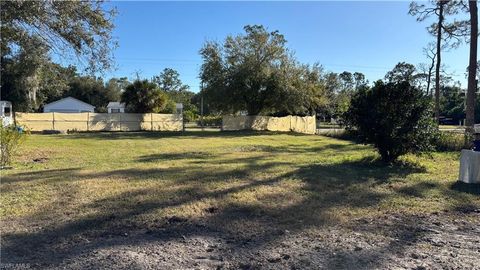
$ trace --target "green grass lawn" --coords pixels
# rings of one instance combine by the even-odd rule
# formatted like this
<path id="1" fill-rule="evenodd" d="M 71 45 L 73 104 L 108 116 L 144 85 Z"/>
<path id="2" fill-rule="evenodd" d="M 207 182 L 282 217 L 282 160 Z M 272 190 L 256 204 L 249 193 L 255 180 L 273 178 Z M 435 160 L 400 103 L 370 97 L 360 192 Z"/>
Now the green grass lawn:
<path id="1" fill-rule="evenodd" d="M 464 126 L 454 125 L 441 125 L 439 126 L 440 130 L 445 129 L 453 129 L 464 130 L 465 128 Z"/>
<path id="2" fill-rule="evenodd" d="M 321 136 L 245 132 L 241 133 L 205 132 L 177 133 L 102 133 L 59 135 L 31 135 L 23 147 L 13 169 L 2 171 L 0 209 L 3 234 L 19 235 L 46 228 L 75 237 L 84 233 L 115 230 L 115 228 L 151 228 L 172 217 L 218 225 L 234 233 L 248 229 L 262 231 L 273 224 L 280 228 L 297 229 L 343 223 L 357 217 L 373 217 L 391 213 L 426 213 L 480 206 L 479 196 L 451 189 L 458 176 L 459 152 L 435 153 L 430 156 L 405 156 L 398 164 L 387 166 L 376 161 L 378 156 L 372 147 Z"/>

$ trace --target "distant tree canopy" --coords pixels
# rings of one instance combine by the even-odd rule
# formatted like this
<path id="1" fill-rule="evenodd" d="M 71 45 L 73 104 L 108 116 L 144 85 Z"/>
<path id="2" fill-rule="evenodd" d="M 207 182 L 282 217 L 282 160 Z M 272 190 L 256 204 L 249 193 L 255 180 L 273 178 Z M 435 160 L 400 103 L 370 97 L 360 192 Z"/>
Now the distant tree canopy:
<path id="1" fill-rule="evenodd" d="M 170 100 L 174 103 L 183 103 L 183 109 L 187 114 L 192 115 L 197 114 L 197 107 L 191 102 L 195 94 L 189 90 L 189 86 L 183 83 L 180 78 L 180 74 L 175 70 L 171 68 L 166 68 L 157 76 L 153 76 L 152 82 L 156 83 L 159 88 L 166 93 Z"/>
<path id="2" fill-rule="evenodd" d="M 44 105 L 62 98 L 69 96 L 73 97 L 93 105 L 98 112 L 106 112 L 106 107 L 109 101 L 119 101 L 121 92 L 129 82 L 126 78 L 112 78 L 106 84 L 101 78 L 88 75 L 79 75 L 74 67 L 63 67 L 57 64 L 50 62 L 45 63 L 35 77 L 28 79 L 20 79 L 26 70 L 23 66 L 22 62 L 9 59 L 2 63 L 1 90 L 1 99 L 12 101 L 15 111 L 33 112 L 37 111 L 41 111 Z"/>
<path id="3" fill-rule="evenodd" d="M 413 85 L 415 85 L 417 80 L 419 76 L 417 73 L 416 67 L 414 65 L 404 62 L 400 62 L 390 71 L 385 75 L 385 79 L 388 83 L 389 82 L 397 83 L 406 81 Z"/>
<path id="4" fill-rule="evenodd" d="M 112 85 L 113 79 L 105 84 L 101 78 L 97 78 L 90 76 L 79 76 L 72 79 L 69 83 L 69 89 L 65 92 L 63 96 L 70 96 L 78 99 L 88 103 L 96 107 L 96 112 L 108 112 L 106 107 L 110 101 L 120 101 L 121 89 Z"/>
<path id="5" fill-rule="evenodd" d="M 445 86 L 441 88 L 440 111 L 442 116 L 452 119 L 453 123 L 458 124 L 461 120 L 465 119 L 465 93 L 460 87 L 456 86 Z"/>
<path id="6" fill-rule="evenodd" d="M 121 101 L 125 103 L 127 111 L 137 113 L 149 113 L 172 112 L 171 104 L 167 94 L 163 91 L 159 89 L 155 83 L 147 80 L 136 80 L 131 84 L 127 86 L 125 90 L 121 95 Z"/>
<path id="7" fill-rule="evenodd" d="M 326 84 L 329 101 L 326 114 L 335 118 L 341 118 L 343 114 L 347 111 L 350 105 L 350 101 L 354 93 L 355 93 L 361 89 L 368 86 L 368 82 L 365 78 L 365 75 L 359 72 L 352 73 L 347 71 L 345 71 L 339 74 L 333 73 L 329 73 L 324 76 L 324 83 Z"/>
<path id="8" fill-rule="evenodd" d="M 256 25 L 244 27 L 245 34 L 236 36 L 228 36 L 222 45 L 215 42 L 207 42 L 200 51 L 203 61 L 200 76 L 203 85 L 202 93 L 207 100 L 211 108 L 221 112 L 234 113 L 241 111 L 247 111 L 249 115 L 264 114 L 309 114 L 314 113 L 316 108 L 327 101 L 325 97 L 326 92 L 320 78 L 321 70 L 319 66 L 311 67 L 299 64 L 285 46 L 287 40 L 277 31 L 269 32 L 262 26 Z"/>
<path id="9" fill-rule="evenodd" d="M 175 70 L 171 68 L 165 68 L 158 76 L 154 76 L 152 80 L 154 82 L 159 86 L 159 88 L 167 92 L 182 92 L 187 91 L 189 90 L 189 86 L 182 83 L 181 79 L 180 78 L 180 74 Z"/>

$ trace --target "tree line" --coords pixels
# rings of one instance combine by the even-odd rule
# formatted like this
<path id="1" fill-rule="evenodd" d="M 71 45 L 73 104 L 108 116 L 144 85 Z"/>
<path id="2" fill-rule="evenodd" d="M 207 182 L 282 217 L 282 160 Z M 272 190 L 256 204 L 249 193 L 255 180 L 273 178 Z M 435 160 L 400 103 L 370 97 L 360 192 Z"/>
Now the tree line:
<path id="1" fill-rule="evenodd" d="M 351 100 L 355 93 L 372 86 L 362 73 L 345 71 L 341 73 L 328 72 L 319 63 L 311 65 L 300 63 L 288 47 L 286 38 L 278 31 L 271 31 L 260 25 L 246 25 L 243 34 L 228 36 L 221 42 L 207 41 L 199 51 L 203 61 L 200 70 L 201 89 L 199 93 L 192 93 L 187 85 L 183 84 L 177 71 L 167 68 L 152 78 L 137 79 L 130 81 L 126 78 L 115 78 L 105 81 L 94 72 L 113 66 L 112 50 L 117 45 L 111 34 L 115 9 L 106 9 L 100 1 L 76 2 L 40 1 L 32 3 L 21 1 L 1 1 L 0 8 L 2 18 L 1 31 L 1 99 L 12 101 L 17 111 L 41 111 L 43 105 L 66 96 L 72 96 L 96 106 L 98 111 L 105 111 L 108 101 L 123 101 L 130 112 L 173 112 L 175 103 L 184 103 L 185 114 L 193 118 L 197 115 L 200 101 L 204 100 L 204 113 L 209 114 L 261 114 L 279 116 L 291 114 L 296 115 L 317 115 L 327 118 L 343 119 L 350 106 Z M 479 119 L 478 101 L 475 97 L 477 72 L 476 51 L 478 31 L 476 15 L 476 1 L 449 1 L 443 0 L 418 4 L 413 1 L 408 12 L 422 22 L 431 17 L 439 19 L 428 27 L 429 32 L 437 39 L 424 49 L 428 62 L 417 66 L 402 62 L 397 64 L 383 79 L 386 83 L 407 81 L 433 100 L 434 114 L 437 120 L 442 115 L 455 121 L 467 118 L 467 126 Z M 455 47 L 464 41 L 470 43 L 470 54 L 468 70 L 468 86 L 465 90 L 451 80 L 441 60 L 442 51 L 449 47 Z M 63 67 L 51 59 L 52 53 L 68 59 L 73 58 L 83 64 L 84 70 L 79 71 L 73 66 Z M 455 16 L 461 13 L 469 14 L 469 20 L 457 20 Z"/>

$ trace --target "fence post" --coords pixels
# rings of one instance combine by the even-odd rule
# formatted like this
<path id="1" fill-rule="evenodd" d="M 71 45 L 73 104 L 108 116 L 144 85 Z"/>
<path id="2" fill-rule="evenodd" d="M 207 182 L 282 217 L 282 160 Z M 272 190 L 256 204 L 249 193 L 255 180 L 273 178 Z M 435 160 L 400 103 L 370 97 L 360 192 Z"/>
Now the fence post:
<path id="1" fill-rule="evenodd" d="M 153 113 L 150 113 L 151 117 L 151 131 L 153 131 Z"/>
<path id="2" fill-rule="evenodd" d="M 290 124 L 290 129 L 289 127 L 291 133 L 293 131 L 292 128 L 292 121 L 294 121 L 294 117 L 295 117 L 295 121 L 296 120 L 296 116 L 291 116 L 290 117 L 290 122 L 289 120 Z"/>
<path id="3" fill-rule="evenodd" d="M 119 119 L 119 127 L 120 131 L 124 131 L 122 129 L 123 118 L 122 115 L 124 114 L 120 114 Z"/>
<path id="4" fill-rule="evenodd" d="M 87 112 L 87 118 L 86 125 L 87 123 L 87 128 L 86 129 L 88 133 L 89 129 L 89 112 Z"/>
<path id="5" fill-rule="evenodd" d="M 55 112 L 52 112 L 52 130 L 55 130 Z"/>

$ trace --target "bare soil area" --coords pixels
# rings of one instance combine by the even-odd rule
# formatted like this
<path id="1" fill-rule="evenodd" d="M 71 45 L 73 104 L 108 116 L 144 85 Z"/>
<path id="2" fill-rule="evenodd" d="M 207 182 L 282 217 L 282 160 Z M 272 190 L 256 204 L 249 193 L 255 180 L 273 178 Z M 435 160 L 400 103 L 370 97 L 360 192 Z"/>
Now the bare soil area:
<path id="1" fill-rule="evenodd" d="M 207 224 L 199 220 L 194 222 L 176 217 L 161 221 L 156 229 L 143 230 L 139 228 L 122 228 L 83 235 L 72 235 L 68 238 L 51 234 L 44 228 L 41 236 L 30 238 L 3 238 L 2 259 L 2 268 L 7 269 L 38 268 L 43 269 L 93 269 L 97 268 L 124 269 L 320 269 L 480 269 L 480 209 L 461 209 L 456 212 L 444 212 L 427 215 L 415 215 L 405 216 L 397 214 L 388 215 L 374 219 L 357 219 L 343 225 L 326 225 L 316 229 L 293 231 L 275 226 L 275 221 L 271 220 L 271 227 L 267 230 L 260 231 L 253 227 L 234 233 L 218 224 Z"/>

